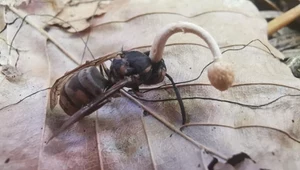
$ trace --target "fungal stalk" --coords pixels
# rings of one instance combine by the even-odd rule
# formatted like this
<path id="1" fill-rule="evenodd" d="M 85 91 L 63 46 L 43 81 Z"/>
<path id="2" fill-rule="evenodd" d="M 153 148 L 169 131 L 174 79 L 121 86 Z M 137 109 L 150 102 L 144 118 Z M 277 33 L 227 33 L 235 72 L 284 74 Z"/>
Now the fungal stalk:
<path id="1" fill-rule="evenodd" d="M 199 26 L 192 23 L 184 22 L 179 22 L 177 23 L 169 24 L 160 31 L 155 38 L 150 51 L 150 56 L 152 63 L 157 63 L 162 60 L 164 48 L 169 37 L 178 32 L 191 33 L 196 35 L 203 39 L 207 44 L 212 53 L 214 59 L 214 63 L 209 67 L 208 72 L 208 77 L 212 85 L 216 88 L 221 91 L 227 90 L 232 84 L 234 80 L 234 74 L 232 69 L 231 64 L 225 62 L 220 59 L 222 59 L 222 55 L 218 46 L 216 42 L 209 32 Z"/>

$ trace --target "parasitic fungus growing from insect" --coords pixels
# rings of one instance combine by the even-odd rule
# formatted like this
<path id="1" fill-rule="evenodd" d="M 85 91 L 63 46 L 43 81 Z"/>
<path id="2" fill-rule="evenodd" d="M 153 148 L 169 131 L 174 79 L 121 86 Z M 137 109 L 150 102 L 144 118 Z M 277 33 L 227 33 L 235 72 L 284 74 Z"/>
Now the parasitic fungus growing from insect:
<path id="1" fill-rule="evenodd" d="M 199 26 L 192 23 L 184 22 L 177 22 L 179 23 L 170 24 L 165 27 L 159 32 L 155 38 L 152 46 L 150 52 L 150 57 L 152 62 L 155 63 L 161 61 L 163 55 L 163 51 L 166 43 L 169 37 L 174 34 L 179 32 L 190 33 L 194 34 L 198 36 L 204 40 L 208 45 L 214 57 L 214 61 L 212 65 L 208 69 L 208 77 L 212 85 L 217 89 L 221 91 L 227 90 L 233 83 L 234 79 L 234 75 L 233 70 L 230 63 L 228 63 L 222 60 L 222 55 L 218 46 L 216 42 L 212 36 L 204 29 Z"/>
<path id="2" fill-rule="evenodd" d="M 176 86 L 171 77 L 166 72 L 167 70 L 162 57 L 164 48 L 167 40 L 172 35 L 179 32 L 186 32 L 195 34 L 202 38 L 208 45 L 214 57 L 214 61 L 208 70 L 208 77 L 212 85 L 216 88 L 222 91 L 228 89 L 232 84 L 234 80 L 234 75 L 232 70 L 230 64 L 221 60 L 222 55 L 216 42 L 208 32 L 202 28 L 194 24 L 185 22 L 181 22 L 168 25 L 159 32 L 155 38 L 151 48 L 150 53 L 144 53 L 136 51 L 122 51 L 120 59 L 117 58 L 113 60 L 110 70 L 109 79 L 107 80 L 98 72 L 94 74 L 86 72 L 90 69 L 82 69 L 65 83 L 61 87 L 60 104 L 66 113 L 72 116 L 49 138 L 48 142 L 60 133 L 70 126 L 84 117 L 92 113 L 107 103 L 110 97 L 124 87 L 128 87 L 134 90 L 138 90 L 139 85 L 144 84 L 150 85 L 159 83 L 166 77 L 170 79 L 174 88 L 181 109 L 182 119 L 182 123 L 185 124 L 187 120 L 187 116 L 184 107 L 180 94 Z M 91 86 L 91 83 L 87 83 L 87 76 L 98 77 L 98 82 L 91 81 L 98 85 L 102 84 L 101 89 Z M 56 81 L 51 90 L 52 97 L 57 89 L 55 88 L 59 86 L 60 81 Z M 95 88 L 100 92 L 97 95 L 88 97 L 90 93 L 94 94 Z M 54 97 L 52 103 L 56 103 L 56 97 Z M 85 99 L 91 99 L 86 102 L 81 102 Z M 75 107 L 71 107 L 72 103 L 76 103 Z M 76 80 L 82 79 L 85 80 L 81 82 Z M 68 97 L 69 94 L 72 97 Z M 68 99 L 73 99 L 72 101 Z"/>

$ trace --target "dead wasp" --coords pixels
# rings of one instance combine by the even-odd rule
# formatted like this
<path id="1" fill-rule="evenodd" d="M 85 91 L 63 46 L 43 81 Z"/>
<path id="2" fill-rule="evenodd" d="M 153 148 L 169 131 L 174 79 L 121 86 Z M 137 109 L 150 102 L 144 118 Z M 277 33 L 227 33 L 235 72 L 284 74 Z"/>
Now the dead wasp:
<path id="1" fill-rule="evenodd" d="M 232 84 L 234 79 L 234 75 L 230 65 L 221 60 L 221 53 L 217 44 L 210 34 L 202 28 L 194 24 L 185 22 L 178 22 L 180 23 L 171 24 L 162 29 L 155 38 L 150 51 L 145 53 L 137 51 L 122 51 L 118 54 L 119 58 L 113 59 L 110 69 L 105 67 L 104 62 L 111 58 L 107 57 L 103 57 L 86 63 L 68 72 L 62 77 L 56 80 L 50 91 L 50 108 L 52 109 L 56 106 L 58 96 L 60 96 L 59 103 L 62 108 L 71 118 L 64 123 L 57 132 L 56 132 L 50 137 L 49 141 L 65 129 L 85 116 L 90 114 L 109 102 L 109 97 L 111 97 L 123 87 L 131 87 L 134 92 L 138 92 L 140 84 L 151 85 L 162 82 L 166 76 L 169 78 L 174 88 L 177 98 L 180 99 L 180 94 L 171 77 L 166 73 L 167 69 L 163 59 L 162 58 L 163 51 L 168 38 L 175 33 L 180 32 L 187 32 L 195 34 L 204 39 L 211 50 L 215 60 L 208 70 L 208 78 L 213 86 L 220 90 L 227 90 Z M 183 124 L 185 124 L 187 119 L 182 100 L 178 100 L 181 110 Z"/>

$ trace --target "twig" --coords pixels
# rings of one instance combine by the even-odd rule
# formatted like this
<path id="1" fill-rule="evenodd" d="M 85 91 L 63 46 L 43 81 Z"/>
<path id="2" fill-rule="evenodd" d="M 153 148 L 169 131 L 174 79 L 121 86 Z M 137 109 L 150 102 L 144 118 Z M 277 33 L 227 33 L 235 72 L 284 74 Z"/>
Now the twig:
<path id="1" fill-rule="evenodd" d="M 239 84 L 235 84 L 230 88 L 234 88 L 244 86 L 275 86 L 282 87 L 295 90 L 300 91 L 300 88 L 298 88 L 290 86 L 284 85 L 273 83 L 243 83 Z M 141 87 L 138 89 L 143 90 L 147 90 L 146 92 L 142 92 L 144 93 L 148 92 L 153 89 L 167 89 L 172 88 L 172 85 L 168 84 L 166 85 L 155 87 Z M 193 83 L 181 84 L 177 84 L 175 83 L 177 87 L 181 87 L 196 86 L 212 86 L 211 84 L 205 83 Z"/>
<path id="2" fill-rule="evenodd" d="M 12 22 L 8 23 L 6 23 L 4 27 L 0 32 L 0 34 L 4 31 L 6 30 L 7 26 L 7 25 L 11 25 L 15 23 L 17 19 L 18 19 L 20 18 L 15 18 Z"/>
<path id="3" fill-rule="evenodd" d="M 298 143 L 300 143 L 300 140 L 292 136 L 287 132 L 283 130 L 272 127 L 261 125 L 250 125 L 234 126 L 226 125 L 222 124 L 212 123 L 187 123 L 189 124 L 182 125 L 180 128 L 181 130 L 186 127 L 195 126 L 216 126 L 228 128 L 235 129 L 252 128 L 264 128 L 274 130 L 282 133 L 289 137 L 291 139 L 297 142 Z"/>
<path id="4" fill-rule="evenodd" d="M 0 111 L 5 109 L 6 108 L 10 107 L 11 106 L 19 104 L 19 103 L 28 98 L 38 93 L 46 90 L 50 90 L 51 88 L 52 87 L 47 87 L 49 88 L 42 89 L 35 92 L 23 98 L 17 102 L 16 102 L 12 104 L 7 105 L 1 108 L 0 107 Z"/>
<path id="5" fill-rule="evenodd" d="M 252 40 L 248 43 L 244 45 L 240 44 L 239 45 L 243 46 L 243 47 L 236 49 L 227 49 L 222 52 L 222 54 L 223 54 L 229 51 L 238 51 L 243 49 L 250 45 L 252 43 L 256 41 L 260 42 L 264 47 L 266 47 L 270 55 L 271 54 L 274 58 L 278 58 L 277 59 L 279 58 L 274 55 L 276 54 L 273 54 L 268 46 L 263 43 L 260 39 L 256 39 Z"/>
<path id="6" fill-rule="evenodd" d="M 269 5 L 269 6 L 275 10 L 280 11 L 281 11 L 277 6 L 276 4 L 269 0 L 265 0 L 263 1 Z"/>
<path id="7" fill-rule="evenodd" d="M 281 15 L 277 17 L 268 23 L 268 31 L 267 31 L 269 36 L 271 35 L 280 29 L 284 27 L 293 21 L 300 16 L 300 4 L 298 5 Z"/>
<path id="8" fill-rule="evenodd" d="M 81 64 L 83 61 L 83 59 L 85 55 L 86 50 L 88 47 L 87 43 L 88 43 L 90 36 L 91 30 L 88 34 L 86 42 L 84 48 L 83 53 L 81 59 Z M 101 1 L 99 1 L 97 7 L 96 9 L 95 7 L 95 9 L 92 16 L 90 20 L 91 21 L 94 19 L 95 15 L 96 11 L 97 12 L 99 4 L 100 6 Z M 95 59 L 95 58 L 92 54 L 92 58 Z"/>
<path id="9" fill-rule="evenodd" d="M 182 100 L 193 100 L 197 99 L 204 100 L 208 100 L 221 102 L 233 104 L 238 105 L 243 107 L 247 107 L 253 109 L 261 108 L 262 107 L 272 104 L 281 99 L 287 97 L 299 97 L 300 95 L 300 94 L 288 94 L 280 96 L 273 100 L 269 102 L 262 104 L 258 105 L 254 105 L 237 102 L 228 100 L 221 99 L 208 97 L 195 96 L 191 97 L 181 97 Z M 142 101 L 149 102 L 164 102 L 177 100 L 176 98 L 162 99 L 155 100 L 145 99 L 134 96 L 133 97 L 135 98 Z"/>
<path id="10" fill-rule="evenodd" d="M 120 93 L 124 96 L 128 98 L 141 107 L 149 113 L 155 118 L 161 122 L 170 129 L 172 130 L 190 142 L 197 147 L 201 149 L 204 149 L 209 152 L 225 160 L 226 160 L 229 158 L 224 155 L 205 146 L 197 142 L 190 137 L 181 132 L 181 131 L 165 120 L 157 113 L 150 108 L 143 104 L 139 101 L 133 97 L 123 90 L 120 90 Z"/>

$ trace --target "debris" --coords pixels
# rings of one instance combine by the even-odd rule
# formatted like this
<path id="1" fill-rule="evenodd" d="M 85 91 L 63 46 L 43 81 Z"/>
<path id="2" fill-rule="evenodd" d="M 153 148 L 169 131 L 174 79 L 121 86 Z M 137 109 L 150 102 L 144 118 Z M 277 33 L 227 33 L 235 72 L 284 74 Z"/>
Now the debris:
<path id="1" fill-rule="evenodd" d="M 300 55 L 297 55 L 297 56 L 286 58 L 284 62 L 289 66 L 292 72 L 295 77 L 300 78 Z"/>
<path id="2" fill-rule="evenodd" d="M 67 29 L 68 32 L 79 32 L 85 30 L 90 27 L 90 23 L 88 21 L 91 17 L 103 15 L 105 12 L 104 7 L 99 4 L 99 1 L 89 1 L 85 2 L 75 1 L 70 1 L 56 16 L 56 18 L 54 18 L 48 22 L 48 25 L 58 25 L 62 27 Z"/>
<path id="3" fill-rule="evenodd" d="M 217 158 L 214 158 L 208 166 L 208 170 L 258 170 L 260 169 L 252 159 L 247 154 L 242 152 L 243 153 L 241 153 L 234 155 L 229 159 L 228 159 L 226 163 L 219 162 Z"/>
<path id="4" fill-rule="evenodd" d="M 0 5 L 6 6 L 5 5 L 17 7 L 22 5 L 25 4 L 26 6 L 31 3 L 31 0 L 1 0 L 0 3 Z"/>
<path id="5" fill-rule="evenodd" d="M 22 74 L 20 71 L 19 71 L 14 67 L 8 64 L 6 65 L 0 65 L 2 67 L 1 72 L 6 78 L 9 81 L 15 81 L 19 80 Z"/>

